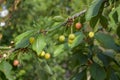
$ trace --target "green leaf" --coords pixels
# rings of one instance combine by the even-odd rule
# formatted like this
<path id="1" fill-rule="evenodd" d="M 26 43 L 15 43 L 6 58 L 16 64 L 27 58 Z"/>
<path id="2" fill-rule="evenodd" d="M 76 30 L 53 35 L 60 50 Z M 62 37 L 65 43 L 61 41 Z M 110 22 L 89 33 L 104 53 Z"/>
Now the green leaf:
<path id="1" fill-rule="evenodd" d="M 42 50 L 43 50 L 46 45 L 45 37 L 43 35 L 39 35 L 36 39 L 34 43 L 32 45 L 32 49 L 37 52 L 38 55 Z"/>
<path id="2" fill-rule="evenodd" d="M 15 38 L 15 41 L 17 45 L 21 40 L 30 35 L 33 34 L 34 30 L 30 30 L 28 31 L 27 31 L 21 34 Z"/>
<path id="3" fill-rule="evenodd" d="M 120 39 L 120 25 L 118 25 L 117 30 L 117 34 Z"/>
<path id="4" fill-rule="evenodd" d="M 71 43 L 70 47 L 73 48 L 77 46 L 83 41 L 84 35 L 83 33 L 79 32 L 76 34 L 76 37 L 72 44 Z"/>
<path id="5" fill-rule="evenodd" d="M 64 50 L 64 44 L 61 45 L 57 46 L 56 47 L 56 48 L 54 52 L 54 57 L 58 56 L 60 53 L 61 55 Z"/>
<path id="6" fill-rule="evenodd" d="M 105 48 L 109 49 L 120 50 L 120 49 L 116 44 L 113 38 L 113 37 L 108 34 L 102 33 L 103 32 L 99 32 L 95 34 L 95 39 L 99 42 L 100 42 L 101 45 Z"/>
<path id="7" fill-rule="evenodd" d="M 119 80 L 118 76 L 117 75 L 114 70 L 111 71 L 110 80 Z"/>
<path id="8" fill-rule="evenodd" d="M 91 76 L 92 76 L 94 80 L 105 80 L 106 76 L 106 72 L 105 72 L 104 68 L 99 65 L 95 63 L 90 66 L 90 70 Z"/>
<path id="9" fill-rule="evenodd" d="M 63 26 L 64 23 L 60 23 L 56 25 L 54 25 L 50 28 L 52 29 L 47 30 L 50 32 L 54 30 L 58 31 L 56 30 Z"/>
<path id="10" fill-rule="evenodd" d="M 110 20 L 110 24 L 113 29 L 117 29 L 116 28 L 118 21 L 118 16 L 119 18 L 117 11 L 115 10 L 116 11 L 112 11 L 109 15 Z"/>
<path id="11" fill-rule="evenodd" d="M 47 63 L 48 62 L 44 61 L 41 63 L 41 67 L 42 66 L 44 71 L 49 74 L 52 75 L 53 73 L 50 67 Z"/>
<path id="12" fill-rule="evenodd" d="M 103 54 L 111 58 L 112 59 L 114 59 L 115 55 L 115 52 L 111 50 L 107 50 L 103 52 Z"/>
<path id="13" fill-rule="evenodd" d="M 116 10 L 112 15 L 112 17 L 117 25 L 118 22 L 118 14 Z"/>
<path id="14" fill-rule="evenodd" d="M 65 20 L 64 19 L 62 16 L 57 16 L 53 17 L 53 20 L 57 22 L 61 22 Z"/>
<path id="15" fill-rule="evenodd" d="M 101 60 L 104 65 L 104 66 L 108 67 L 111 61 L 111 59 L 107 56 L 106 56 L 102 53 L 98 53 L 97 55 L 100 60 Z"/>
<path id="16" fill-rule="evenodd" d="M 5 75 L 8 80 L 14 80 L 11 74 L 12 67 L 8 62 L 4 61 L 3 60 L 0 64 L 0 71 L 2 71 Z"/>
<path id="17" fill-rule="evenodd" d="M 101 15 L 100 17 L 100 21 L 101 25 L 105 28 L 107 28 L 108 24 L 108 20 L 105 16 Z"/>
<path id="18" fill-rule="evenodd" d="M 116 10 L 118 14 L 118 20 L 120 23 L 120 4 L 116 9 Z"/>
<path id="19" fill-rule="evenodd" d="M 29 44 L 29 39 L 31 35 L 32 37 L 34 30 L 29 30 L 31 31 L 27 31 L 21 34 L 15 38 L 16 43 L 15 44 L 15 49 L 22 48 L 24 48 L 28 46 Z"/>
<path id="20" fill-rule="evenodd" d="M 95 27 L 99 19 L 99 16 L 94 16 L 96 17 L 91 18 L 90 23 L 90 25 L 93 29 Z"/>
<path id="21" fill-rule="evenodd" d="M 29 44 L 29 39 L 30 35 L 29 38 L 27 35 L 27 37 L 23 39 L 18 43 L 15 45 L 15 49 L 22 48 L 24 48 L 28 46 Z"/>
<path id="22" fill-rule="evenodd" d="M 76 76 L 71 79 L 72 80 L 87 80 L 85 79 L 86 77 L 86 69 L 85 69 L 82 71 L 76 75 L 74 75 Z"/>
<path id="23" fill-rule="evenodd" d="M 86 20 L 89 20 L 93 17 L 97 16 L 97 15 L 99 11 L 101 6 L 104 6 L 101 4 L 105 1 L 103 0 L 94 0 L 88 10 L 86 16 Z"/>

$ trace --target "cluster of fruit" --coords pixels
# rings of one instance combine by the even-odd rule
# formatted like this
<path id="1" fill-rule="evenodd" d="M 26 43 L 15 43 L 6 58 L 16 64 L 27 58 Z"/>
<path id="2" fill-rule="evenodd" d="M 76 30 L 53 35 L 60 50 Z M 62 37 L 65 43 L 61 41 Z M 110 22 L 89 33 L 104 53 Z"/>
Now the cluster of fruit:
<path id="1" fill-rule="evenodd" d="M 72 44 L 75 38 L 75 34 L 71 33 L 70 35 L 69 33 L 68 39 L 68 43 L 71 44 Z M 82 24 L 78 22 L 79 23 L 76 23 L 75 27 L 78 31 L 80 28 L 81 30 Z M 60 35 L 59 38 L 59 40 L 60 42 L 64 42 L 65 40 L 65 36 L 64 35 Z"/>
<path id="2" fill-rule="evenodd" d="M 45 51 L 43 51 L 37 55 L 39 56 L 39 57 L 47 59 L 50 59 L 51 56 L 50 53 L 45 53 Z"/>
<path id="3" fill-rule="evenodd" d="M 70 35 L 69 33 L 68 39 L 68 43 L 71 44 L 72 44 L 75 38 L 75 34 L 71 33 Z M 75 24 L 75 28 L 78 30 L 80 30 L 82 28 L 82 24 L 79 22 Z M 64 35 L 60 35 L 59 37 L 59 41 L 62 42 L 66 41 L 65 40 L 65 36 Z M 95 37 L 94 36 L 94 32 L 89 32 L 88 36 L 91 38 Z"/>
<path id="4" fill-rule="evenodd" d="M 49 59 L 51 57 L 50 53 L 45 53 L 45 51 L 43 51 L 39 53 L 38 56 L 42 58 L 44 57 L 45 59 Z M 76 36 L 74 33 L 70 33 L 72 34 L 69 34 L 68 39 L 68 43 L 71 44 L 72 44 Z M 79 22 L 75 24 L 75 28 L 78 30 L 80 30 L 82 28 L 82 24 Z M 65 35 L 60 35 L 59 38 L 60 43 L 61 42 L 65 42 L 66 38 L 65 39 Z M 30 37 L 29 40 L 30 44 L 33 44 L 35 42 L 35 38 L 34 37 Z M 95 37 L 94 36 L 94 32 L 89 32 L 88 36 L 91 38 Z"/>
<path id="5" fill-rule="evenodd" d="M 68 39 L 68 43 L 71 44 L 72 44 L 75 38 L 75 34 L 71 33 L 70 35 L 69 33 Z M 59 36 L 59 40 L 60 42 L 64 42 L 65 41 L 65 37 L 66 36 L 63 35 Z"/>

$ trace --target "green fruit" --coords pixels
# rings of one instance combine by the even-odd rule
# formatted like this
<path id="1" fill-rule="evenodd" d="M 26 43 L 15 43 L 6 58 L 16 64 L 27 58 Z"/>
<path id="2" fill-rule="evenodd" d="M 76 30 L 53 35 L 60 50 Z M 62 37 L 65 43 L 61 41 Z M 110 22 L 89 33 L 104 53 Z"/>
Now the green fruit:
<path id="1" fill-rule="evenodd" d="M 74 41 L 69 39 L 68 42 L 70 44 L 74 43 L 72 42 Z"/>
<path id="2" fill-rule="evenodd" d="M 42 57 L 46 56 L 45 55 L 45 51 L 42 51 L 39 56 Z"/>
<path id="3" fill-rule="evenodd" d="M 25 74 L 27 72 L 24 70 L 20 70 L 19 74 L 17 75 L 21 76 Z"/>
<path id="4" fill-rule="evenodd" d="M 65 41 L 65 37 L 66 36 L 63 35 L 59 36 L 59 40 L 60 42 L 64 42 Z"/>
<path id="5" fill-rule="evenodd" d="M 29 41 L 32 45 L 35 40 L 35 38 L 34 37 L 30 37 L 29 40 Z"/>
<path id="6" fill-rule="evenodd" d="M 74 40 L 75 38 L 75 34 L 70 34 L 68 38 L 70 39 L 68 40 Z"/>

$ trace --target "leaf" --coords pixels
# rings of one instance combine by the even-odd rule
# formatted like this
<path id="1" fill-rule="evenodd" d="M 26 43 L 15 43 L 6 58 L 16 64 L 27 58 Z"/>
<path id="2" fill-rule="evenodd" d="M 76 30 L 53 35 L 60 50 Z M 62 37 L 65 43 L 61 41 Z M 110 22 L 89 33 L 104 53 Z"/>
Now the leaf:
<path id="1" fill-rule="evenodd" d="M 92 76 L 94 80 L 105 80 L 106 76 L 106 72 L 105 72 L 104 68 L 103 68 L 99 65 L 95 63 L 90 66 L 90 70 L 91 76 Z"/>
<path id="2" fill-rule="evenodd" d="M 11 75 L 12 66 L 7 62 L 6 61 L 2 61 L 0 64 L 0 71 L 2 71 L 5 75 L 8 80 L 13 80 L 13 77 Z"/>
<path id="3" fill-rule="evenodd" d="M 116 75 L 114 70 L 111 71 L 110 80 L 119 80 L 118 76 Z"/>
<path id="4" fill-rule="evenodd" d="M 28 46 L 29 44 L 29 39 L 31 35 L 33 35 L 34 30 L 29 30 L 31 31 L 27 31 L 21 34 L 15 38 L 16 43 L 15 44 L 15 49 L 22 48 L 24 48 Z"/>
<path id="5" fill-rule="evenodd" d="M 53 17 L 53 20 L 57 22 L 61 22 L 65 20 L 64 19 L 62 16 L 57 16 Z"/>
<path id="6" fill-rule="evenodd" d="M 101 25 L 105 28 L 107 28 L 108 24 L 108 21 L 106 17 L 102 15 L 100 17 L 100 21 Z"/>
<path id="7" fill-rule="evenodd" d="M 117 30 L 118 31 L 116 31 L 119 38 L 120 38 L 120 25 L 118 25 Z"/>
<path id="8" fill-rule="evenodd" d="M 107 50 L 103 52 L 103 54 L 111 58 L 112 59 L 114 59 L 115 55 L 115 52 L 111 50 Z"/>
<path id="9" fill-rule="evenodd" d="M 57 46 L 56 47 L 56 48 L 54 52 L 54 57 L 58 56 L 58 55 L 64 51 L 64 44 L 61 45 Z"/>
<path id="10" fill-rule="evenodd" d="M 100 42 L 101 45 L 105 48 L 109 49 L 120 50 L 120 48 L 116 45 L 114 40 L 113 37 L 108 34 L 102 33 L 103 32 L 99 32 L 95 34 L 95 39 L 99 42 Z"/>
<path id="11" fill-rule="evenodd" d="M 49 29 L 50 32 L 54 30 L 57 31 L 57 29 L 58 29 L 65 23 L 60 23 L 56 25 L 53 25 L 51 29 Z"/>
<path id="12" fill-rule="evenodd" d="M 103 53 L 98 53 L 97 55 L 100 60 L 101 60 L 104 65 L 104 66 L 108 67 L 111 61 L 109 57 L 104 55 Z"/>
<path id="13" fill-rule="evenodd" d="M 45 37 L 43 35 L 39 35 L 36 39 L 34 43 L 32 44 L 32 48 L 36 53 L 37 51 L 37 55 L 38 54 L 43 50 L 46 45 Z"/>
<path id="14" fill-rule="evenodd" d="M 28 46 L 29 44 L 29 37 L 25 37 L 27 38 L 22 39 L 20 42 L 15 45 L 15 49 L 22 48 L 24 48 Z"/>
<path id="15" fill-rule="evenodd" d="M 118 16 L 119 18 L 117 11 L 115 11 L 117 10 L 113 11 L 109 14 L 110 22 L 112 24 L 110 24 L 113 29 L 116 29 L 117 24 L 116 26 L 117 22 L 118 24 Z"/>
<path id="16" fill-rule="evenodd" d="M 118 20 L 120 23 L 120 4 L 116 9 L 118 16 Z"/>
<path id="17" fill-rule="evenodd" d="M 71 79 L 72 80 L 87 80 L 85 79 L 86 77 L 86 69 L 84 69 L 84 70 L 80 72 L 76 75 L 74 75 L 76 76 Z"/>
<path id="18" fill-rule="evenodd" d="M 89 20 L 93 17 L 97 16 L 98 12 L 99 12 L 100 8 L 101 7 L 103 2 L 105 1 L 103 0 L 94 0 L 88 10 L 86 16 L 86 20 Z"/>
<path id="19" fill-rule="evenodd" d="M 84 35 L 83 33 L 79 32 L 76 34 L 77 36 L 73 42 L 70 46 L 72 48 L 76 47 L 77 46 L 83 41 Z"/>
<path id="20" fill-rule="evenodd" d="M 108 58 L 109 56 L 109 61 L 111 59 L 116 65 L 120 66 L 120 63 L 116 60 L 115 59 L 115 52 L 112 50 L 107 50 L 103 52 L 103 55 L 107 56 Z"/>
<path id="21" fill-rule="evenodd" d="M 93 29 L 95 27 L 99 19 L 99 16 L 94 16 L 96 17 L 91 18 L 90 23 L 90 25 Z"/>
<path id="22" fill-rule="evenodd" d="M 116 10 L 112 15 L 112 17 L 117 25 L 118 22 L 118 14 Z"/>
<path id="23" fill-rule="evenodd" d="M 50 67 L 49 66 L 46 61 L 44 61 L 41 63 L 41 67 L 42 66 L 44 71 L 51 75 L 53 74 L 53 73 Z"/>
<path id="24" fill-rule="evenodd" d="M 31 31 L 27 31 L 21 34 L 15 38 L 15 41 L 17 45 L 21 40 L 29 35 L 33 34 L 34 30 L 29 30 Z"/>

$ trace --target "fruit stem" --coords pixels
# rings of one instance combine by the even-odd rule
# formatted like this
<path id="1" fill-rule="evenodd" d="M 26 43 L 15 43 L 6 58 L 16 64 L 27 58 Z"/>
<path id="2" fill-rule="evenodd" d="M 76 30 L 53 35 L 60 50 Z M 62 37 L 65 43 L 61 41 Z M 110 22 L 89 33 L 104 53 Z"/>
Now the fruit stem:
<path id="1" fill-rule="evenodd" d="M 71 33 L 72 35 L 73 31 L 74 20 L 73 18 L 73 22 L 71 26 Z"/>

